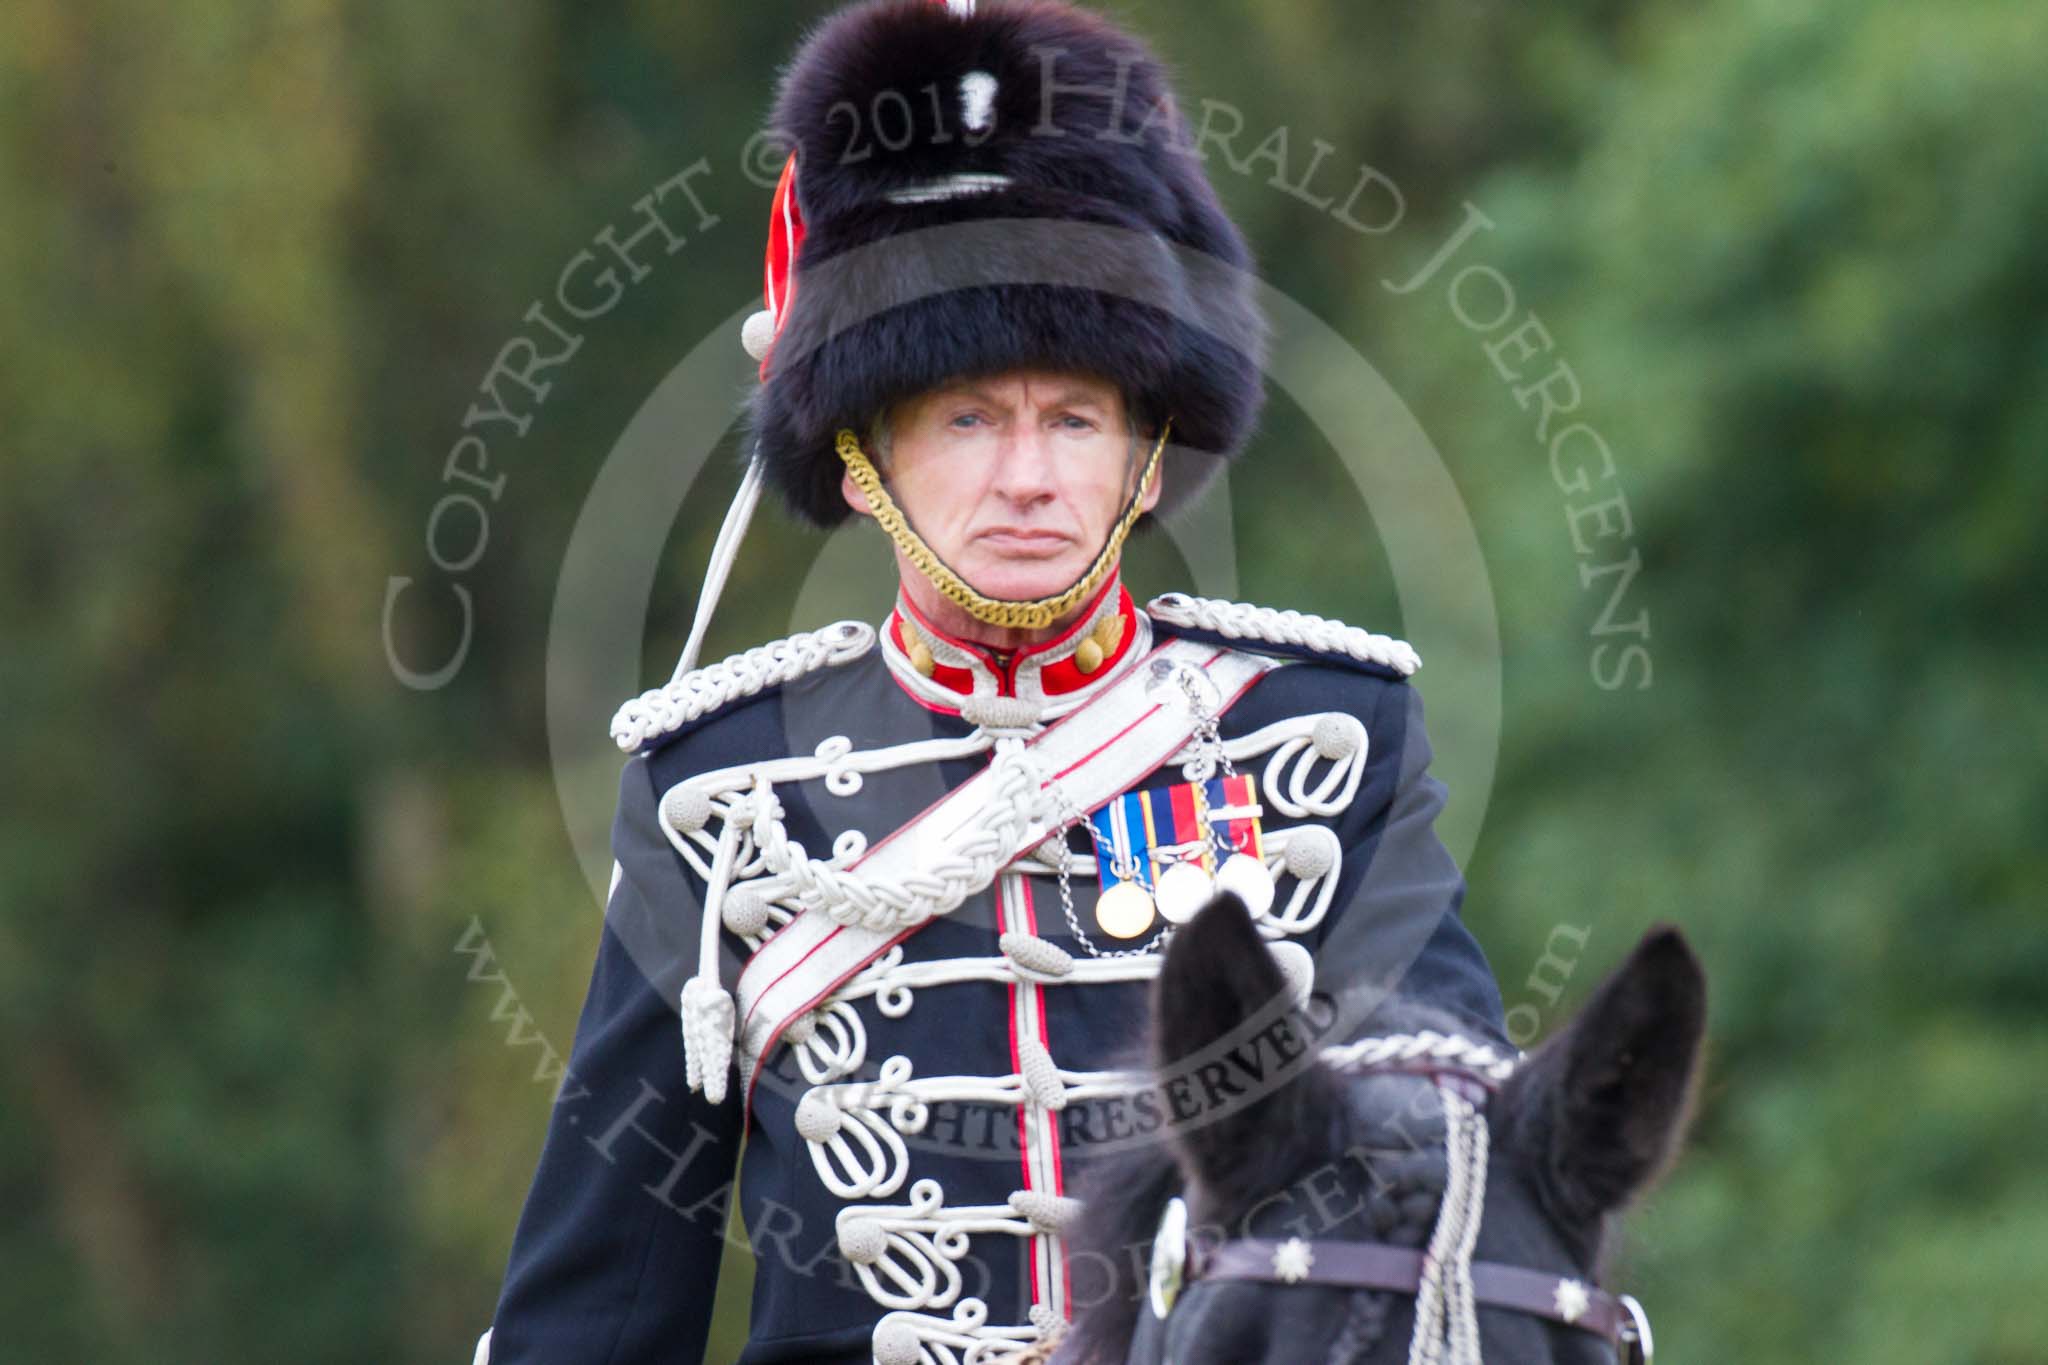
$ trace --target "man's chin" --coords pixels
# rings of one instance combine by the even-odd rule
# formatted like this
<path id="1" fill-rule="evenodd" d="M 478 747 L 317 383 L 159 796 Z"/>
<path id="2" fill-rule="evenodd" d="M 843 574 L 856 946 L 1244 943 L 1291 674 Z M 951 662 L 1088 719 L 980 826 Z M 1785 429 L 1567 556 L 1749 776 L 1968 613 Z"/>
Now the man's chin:
<path id="1" fill-rule="evenodd" d="M 996 563 L 963 572 L 963 576 L 981 595 L 1003 601 L 1033 601 L 1056 595 L 1070 586 L 1086 572 L 1087 564 L 1069 565 L 1063 560 L 1033 560 L 1028 562 Z"/>

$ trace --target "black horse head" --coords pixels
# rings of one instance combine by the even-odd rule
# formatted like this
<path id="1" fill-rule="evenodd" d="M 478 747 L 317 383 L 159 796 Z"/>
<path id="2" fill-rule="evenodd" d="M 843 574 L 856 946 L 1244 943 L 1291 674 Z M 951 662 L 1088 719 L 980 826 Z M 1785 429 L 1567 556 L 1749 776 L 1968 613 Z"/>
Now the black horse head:
<path id="1" fill-rule="evenodd" d="M 1079 1365 L 1171 1360 L 1177 1365 L 1407 1361 L 1419 1303 L 1414 1293 L 1333 1283 L 1349 1264 L 1415 1263 L 1436 1236 L 1454 1149 L 1485 1176 L 1470 1284 L 1491 1273 L 1496 1302 L 1557 1296 L 1556 1311 L 1490 1306 L 1483 1288 L 1473 1315 L 1484 1360 L 1522 1365 L 1610 1365 L 1622 1351 L 1589 1323 L 1623 1320 L 1623 1306 L 1597 1286 L 1610 1218 L 1656 1178 L 1677 1147 L 1688 1118 L 1705 1018 L 1705 974 L 1677 929 L 1653 929 L 1566 1028 L 1525 1059 L 1465 1070 L 1457 1060 L 1490 1055 L 1451 1016 L 1415 1001 L 1390 1000 L 1368 1021 L 1367 1036 L 1436 1039 L 1420 1063 L 1349 1071 L 1324 1064 L 1313 1005 L 1306 1012 L 1239 902 L 1224 896 L 1174 936 L 1156 986 L 1154 1059 L 1163 1093 L 1178 1085 L 1169 1142 L 1098 1167 L 1083 1192 L 1087 1209 L 1073 1241 L 1077 1319 L 1054 1359 Z M 1185 1286 L 1164 1300 L 1149 1287 L 1161 1218 L 1176 1195 L 1183 1198 L 1193 1259 Z M 1234 1050 L 1237 1063 L 1256 1062 L 1267 1083 L 1223 1089 L 1186 1082 Z M 1231 1276 L 1223 1268 L 1262 1261 L 1298 1237 L 1278 1272 Z M 1296 1277 L 1305 1249 L 1323 1261 L 1323 1270 Z M 1446 1142 L 1448 1126 L 1460 1127 L 1462 1147 Z M 1444 1077 L 1459 1070 L 1487 1088 Z"/>

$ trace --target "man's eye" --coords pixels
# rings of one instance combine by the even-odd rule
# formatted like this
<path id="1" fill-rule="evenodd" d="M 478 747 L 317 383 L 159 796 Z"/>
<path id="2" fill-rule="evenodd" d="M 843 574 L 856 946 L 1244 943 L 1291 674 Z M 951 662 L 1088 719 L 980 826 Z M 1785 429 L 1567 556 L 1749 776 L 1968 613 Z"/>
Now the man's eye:
<path id="1" fill-rule="evenodd" d="M 1094 430 L 1094 423 L 1076 415 L 1070 414 L 1062 418 L 1063 422 L 1069 424 L 1071 429 Z"/>
<path id="2" fill-rule="evenodd" d="M 980 415 L 976 413 L 963 413 L 952 419 L 950 425 L 958 426 L 964 423 L 973 423 L 981 420 Z"/>

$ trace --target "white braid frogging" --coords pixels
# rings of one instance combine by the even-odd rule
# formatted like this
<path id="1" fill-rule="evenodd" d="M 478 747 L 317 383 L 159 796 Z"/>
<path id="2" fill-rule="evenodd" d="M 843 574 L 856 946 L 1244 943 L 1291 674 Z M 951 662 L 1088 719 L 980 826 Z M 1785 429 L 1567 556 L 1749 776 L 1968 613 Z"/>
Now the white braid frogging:
<path id="1" fill-rule="evenodd" d="M 651 690 L 622 705 L 611 724 L 611 734 L 622 751 L 631 752 L 734 701 L 823 668 L 848 663 L 868 653 L 877 641 L 873 626 L 850 620 L 755 647 L 712 665 L 685 673 L 661 688 Z"/>
<path id="2" fill-rule="evenodd" d="M 1311 614 L 1197 597 L 1181 593 L 1167 593 L 1146 603 L 1147 614 L 1169 625 L 1213 632 L 1230 639 L 1241 639 L 1308 648 L 1321 653 L 1342 655 L 1392 669 L 1407 677 L 1421 667 L 1420 657 L 1409 643 Z"/>

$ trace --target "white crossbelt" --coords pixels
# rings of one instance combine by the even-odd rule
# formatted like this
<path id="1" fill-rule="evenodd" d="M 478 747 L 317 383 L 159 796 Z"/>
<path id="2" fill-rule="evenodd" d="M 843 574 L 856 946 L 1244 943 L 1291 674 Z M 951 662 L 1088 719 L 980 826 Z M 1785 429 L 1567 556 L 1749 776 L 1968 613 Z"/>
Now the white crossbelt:
<path id="1" fill-rule="evenodd" d="M 1173 704 L 1176 688 L 1157 685 L 1163 669 L 1190 668 L 1203 672 L 1216 691 L 1210 715 L 1219 716 L 1280 661 L 1212 644 L 1175 640 L 1161 646 L 1129 673 L 1063 719 L 1045 728 L 1024 746 L 1048 787 L 1057 782 L 1065 806 L 1089 812 L 1135 785 L 1179 750 L 1202 723 L 1189 707 Z M 736 984 L 739 1061 L 749 1101 L 762 1064 L 791 1021 L 817 1006 L 855 974 L 922 925 L 882 929 L 838 923 L 813 907 L 798 914 L 749 959 Z M 933 844 L 981 817 L 993 793 L 993 766 L 978 773 L 867 851 L 848 871 L 880 881 L 914 877 Z M 1035 820 L 1023 829 L 997 863 L 1004 866 L 1045 839 L 1053 826 Z"/>

